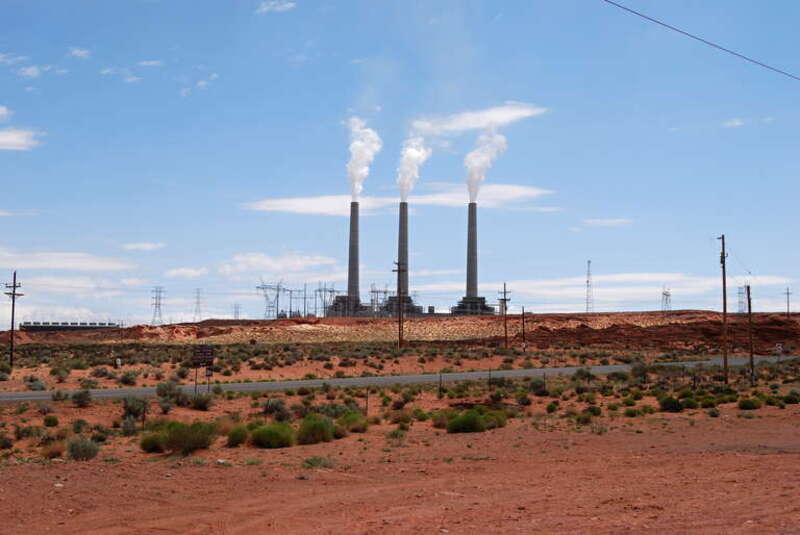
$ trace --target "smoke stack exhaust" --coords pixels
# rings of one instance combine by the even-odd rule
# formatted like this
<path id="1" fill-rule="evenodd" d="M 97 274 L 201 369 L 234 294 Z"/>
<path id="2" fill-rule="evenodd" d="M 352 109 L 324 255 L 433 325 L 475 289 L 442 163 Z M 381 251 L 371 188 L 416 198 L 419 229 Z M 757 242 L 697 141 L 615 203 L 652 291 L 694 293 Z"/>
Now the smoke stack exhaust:
<path id="1" fill-rule="evenodd" d="M 470 202 L 468 206 L 468 221 L 467 254 L 466 298 L 474 298 L 478 297 L 478 277 L 477 272 L 478 268 L 477 257 L 477 206 L 476 202 Z"/>
<path id="2" fill-rule="evenodd" d="M 401 300 L 406 300 L 409 294 L 408 273 L 409 269 L 408 252 L 408 202 L 400 202 L 399 217 L 398 252 L 399 269 L 401 267 L 399 288 L 398 288 Z"/>
<path id="3" fill-rule="evenodd" d="M 355 310 L 360 300 L 359 265 L 359 203 L 355 201 L 351 202 L 350 221 L 349 246 L 348 283 L 348 297 L 353 310 Z"/>

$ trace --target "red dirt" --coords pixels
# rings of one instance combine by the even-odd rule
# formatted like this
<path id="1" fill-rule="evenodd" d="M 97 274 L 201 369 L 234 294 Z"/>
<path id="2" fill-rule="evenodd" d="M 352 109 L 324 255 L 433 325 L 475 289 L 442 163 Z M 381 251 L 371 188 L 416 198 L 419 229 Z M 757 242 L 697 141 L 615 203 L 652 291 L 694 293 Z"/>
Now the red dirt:
<path id="1" fill-rule="evenodd" d="M 655 415 L 632 423 L 621 419 L 604 435 L 562 430 L 545 432 L 534 429 L 529 419 L 513 420 L 506 428 L 475 435 L 446 435 L 425 424 L 414 424 L 405 447 L 387 447 L 384 435 L 389 426 L 372 427 L 365 435 L 352 435 L 334 443 L 295 447 L 284 450 L 226 449 L 220 445 L 199 456 L 209 464 L 199 467 L 192 458 L 180 461 L 141 454 L 134 445 L 115 448 L 119 463 L 96 461 L 9 466 L 0 470 L 0 510 L 5 534 L 126 534 L 153 533 L 198 534 L 303 533 L 325 534 L 510 533 L 702 533 L 706 534 L 797 533 L 800 508 L 796 499 L 800 489 L 800 410 L 793 405 L 787 409 L 767 408 L 752 420 L 737 419 L 735 410 L 725 409 L 721 418 L 711 420 L 703 415 Z M 300 461 L 315 454 L 335 459 L 335 469 L 301 470 Z M 247 465 L 245 459 L 260 459 L 262 466 Z M 216 465 L 216 459 L 225 459 L 230 466 Z"/>

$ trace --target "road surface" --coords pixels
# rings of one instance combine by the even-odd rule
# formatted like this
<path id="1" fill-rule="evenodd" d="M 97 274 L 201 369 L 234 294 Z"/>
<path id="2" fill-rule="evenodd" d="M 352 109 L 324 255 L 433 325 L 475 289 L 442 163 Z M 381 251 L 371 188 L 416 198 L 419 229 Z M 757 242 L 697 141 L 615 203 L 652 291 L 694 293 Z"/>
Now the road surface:
<path id="1" fill-rule="evenodd" d="M 337 387 L 356 387 L 425 384 L 437 384 L 441 378 L 442 383 L 493 378 L 515 378 L 570 375 L 580 368 L 589 369 L 592 373 L 601 375 L 621 371 L 630 371 L 631 365 L 622 364 L 575 367 L 560 367 L 462 372 L 435 374 L 425 374 L 298 380 L 270 381 L 220 384 L 223 389 L 236 392 L 248 392 L 279 391 L 303 387 L 318 388 L 326 384 Z M 93 399 L 115 399 L 130 396 L 152 397 L 156 395 L 156 387 L 133 387 L 113 389 L 95 389 L 90 391 Z M 38 401 L 51 399 L 53 391 L 0 392 L 0 402 Z M 690 367 L 705 366 L 718 366 L 722 364 L 722 359 L 718 357 L 709 360 L 659 363 L 660 365 Z M 778 357 L 774 355 L 756 358 L 756 363 L 773 362 L 797 358 L 793 356 Z M 729 366 L 740 366 L 749 363 L 749 357 L 730 357 Z M 191 394 L 194 390 L 194 384 L 180 386 L 185 391 Z M 197 387 L 200 392 L 205 391 L 206 384 Z M 76 391 L 63 391 L 69 395 Z"/>

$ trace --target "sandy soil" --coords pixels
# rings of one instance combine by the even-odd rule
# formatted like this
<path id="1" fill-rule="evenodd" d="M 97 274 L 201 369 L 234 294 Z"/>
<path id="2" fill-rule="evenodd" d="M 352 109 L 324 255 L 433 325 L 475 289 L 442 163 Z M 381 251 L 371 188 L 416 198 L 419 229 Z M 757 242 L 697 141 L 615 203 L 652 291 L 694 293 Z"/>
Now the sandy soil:
<path id="1" fill-rule="evenodd" d="M 353 435 L 332 443 L 278 450 L 228 449 L 219 446 L 188 459 L 172 459 L 139 453 L 133 444 L 102 452 L 95 461 L 9 466 L 0 469 L 0 509 L 4 534 L 62 533 L 142 534 L 147 533 L 206 534 L 297 533 L 329 534 L 410 533 L 757 533 L 798 534 L 800 514 L 800 408 L 795 405 L 783 410 L 771 407 L 759 411 L 756 419 L 740 419 L 735 409 L 725 408 L 720 419 L 710 419 L 700 412 L 611 421 L 606 434 L 560 429 L 548 432 L 535 429 L 531 419 L 512 420 L 506 428 L 475 435 L 446 435 L 424 423 L 413 424 L 405 446 L 389 446 L 384 436 L 389 426 L 374 426 L 364 435 Z M 313 455 L 329 457 L 337 463 L 333 469 L 303 470 L 301 460 Z M 122 462 L 103 461 L 111 455 Z"/>

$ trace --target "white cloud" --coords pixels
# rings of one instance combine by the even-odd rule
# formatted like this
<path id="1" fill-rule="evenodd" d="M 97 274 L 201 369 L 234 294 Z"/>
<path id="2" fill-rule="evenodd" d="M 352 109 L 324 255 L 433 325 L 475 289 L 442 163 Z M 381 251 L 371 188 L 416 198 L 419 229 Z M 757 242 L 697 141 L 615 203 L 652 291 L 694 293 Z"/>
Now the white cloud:
<path id="1" fill-rule="evenodd" d="M 88 59 L 91 54 L 91 50 L 75 47 L 70 47 L 67 56 L 74 57 L 82 59 Z"/>
<path id="2" fill-rule="evenodd" d="M 134 83 L 139 82 L 143 79 L 140 77 L 131 75 L 123 78 L 123 81 L 127 83 Z"/>
<path id="3" fill-rule="evenodd" d="M 110 67 L 106 67 L 99 71 L 101 75 L 107 75 L 116 74 L 117 70 L 114 68 Z"/>
<path id="4" fill-rule="evenodd" d="M 615 227 L 626 226 L 631 224 L 634 222 L 630 219 L 622 218 L 596 218 L 592 219 L 585 219 L 581 221 L 585 226 L 594 227 Z"/>
<path id="5" fill-rule="evenodd" d="M 220 273 L 227 275 L 243 273 L 259 273 L 280 276 L 288 272 L 303 271 L 312 268 L 325 267 L 335 265 L 337 260 L 328 256 L 292 253 L 276 256 L 269 256 L 262 253 L 245 253 L 236 255 L 229 261 L 219 267 Z"/>
<path id="6" fill-rule="evenodd" d="M 133 265 L 124 260 L 107 257 L 101 257 L 86 253 L 56 252 L 28 253 L 18 253 L 8 249 L 0 248 L 0 268 L 7 269 L 40 269 L 86 271 L 118 271 L 132 269 Z"/>
<path id="7" fill-rule="evenodd" d="M 138 65 L 144 67 L 159 67 L 164 65 L 163 61 L 159 60 L 144 60 L 138 62 Z"/>
<path id="8" fill-rule="evenodd" d="M 208 274 L 208 270 L 204 267 L 198 268 L 185 267 L 169 269 L 165 274 L 167 277 L 174 278 L 197 278 Z"/>
<path id="9" fill-rule="evenodd" d="M 190 95 L 191 93 L 191 88 L 182 88 L 180 91 L 180 96 L 182 97 L 186 97 Z"/>
<path id="10" fill-rule="evenodd" d="M 0 106 L 0 122 L 4 122 L 9 120 L 13 114 L 12 110 L 5 106 L 1 105 Z"/>
<path id="11" fill-rule="evenodd" d="M 38 78 L 41 74 L 42 70 L 39 66 L 33 65 L 31 66 L 23 67 L 18 70 L 18 75 L 29 78 Z"/>
<path id="12" fill-rule="evenodd" d="M 0 64 L 12 65 L 29 60 L 30 58 L 26 56 L 19 56 L 12 54 L 4 53 L 0 53 Z"/>
<path id="13" fill-rule="evenodd" d="M 268 199 L 244 204 L 243 208 L 259 211 L 272 211 L 314 215 L 325 215 L 348 216 L 351 199 L 351 195 L 331 195 L 327 196 Z M 481 203 L 481 207 L 494 208 L 532 201 L 537 198 L 553 192 L 529 186 L 501 184 L 484 185 Z M 416 205 L 463 207 L 468 203 L 468 196 L 464 185 L 452 184 L 438 184 L 440 192 L 409 196 L 409 204 Z M 399 197 L 361 197 L 359 201 L 363 214 L 368 215 L 376 211 L 399 203 Z"/>
<path id="14" fill-rule="evenodd" d="M 12 128 L 0 129 L 0 150 L 28 151 L 37 146 L 41 143 L 37 138 L 41 133 L 31 130 Z"/>
<path id="15" fill-rule="evenodd" d="M 412 126 L 414 130 L 426 135 L 440 135 L 457 134 L 468 131 L 493 129 L 501 127 L 523 119 L 540 115 L 546 112 L 546 108 L 536 106 L 529 104 L 514 102 L 507 102 L 506 104 L 481 110 L 469 111 L 443 117 L 419 119 L 412 122 Z"/>
<path id="16" fill-rule="evenodd" d="M 123 248 L 127 250 L 152 251 L 164 248 L 166 244 L 161 242 L 136 242 L 134 243 L 128 243 L 123 245 Z"/>
<path id="17" fill-rule="evenodd" d="M 734 118 L 729 120 L 728 120 L 721 123 L 721 127 L 722 126 L 726 128 L 737 128 L 743 126 L 745 123 L 742 119 L 738 118 Z"/>
<path id="18" fill-rule="evenodd" d="M 286 12 L 296 7 L 296 2 L 285 0 L 270 0 L 261 2 L 256 11 L 257 14 L 271 13 L 281 13 Z"/>

